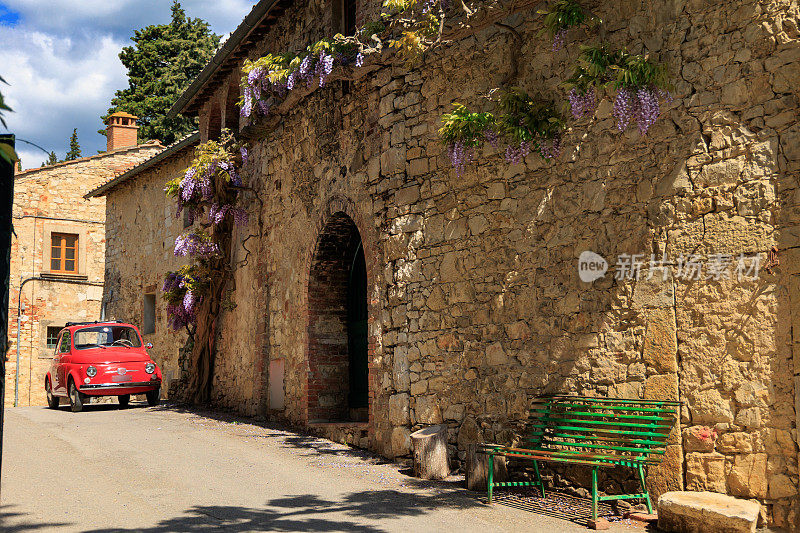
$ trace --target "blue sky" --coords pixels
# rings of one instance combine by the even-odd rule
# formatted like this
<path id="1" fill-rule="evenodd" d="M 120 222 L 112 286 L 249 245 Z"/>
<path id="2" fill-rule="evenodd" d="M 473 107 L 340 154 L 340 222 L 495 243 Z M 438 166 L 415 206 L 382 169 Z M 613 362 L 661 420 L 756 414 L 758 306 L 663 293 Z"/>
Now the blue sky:
<path id="1" fill-rule="evenodd" d="M 115 91 L 127 87 L 126 71 L 117 57 L 121 48 L 129 44 L 134 30 L 152 24 L 168 23 L 172 0 L 0 0 L 0 38 L 3 59 L 0 63 L 0 74 L 9 84 L 0 87 L 7 103 L 15 111 L 6 115 L 7 128 L 18 137 L 35 143 L 64 157 L 73 128 L 77 128 L 83 155 L 92 155 L 105 148 L 106 138 L 96 133 L 102 126 L 99 117 L 106 112 Z M 206 19 L 215 33 L 223 35 L 233 31 L 257 0 L 182 0 L 181 4 L 188 16 Z M 38 167 L 46 158 L 44 152 L 18 142 L 18 151 L 22 158 L 23 168 Z"/>

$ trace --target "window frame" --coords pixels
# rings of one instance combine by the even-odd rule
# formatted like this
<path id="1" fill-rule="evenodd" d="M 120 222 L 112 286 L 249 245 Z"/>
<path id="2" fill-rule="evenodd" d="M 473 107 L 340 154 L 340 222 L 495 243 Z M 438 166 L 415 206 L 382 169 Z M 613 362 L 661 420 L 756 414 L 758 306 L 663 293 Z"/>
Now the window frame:
<path id="1" fill-rule="evenodd" d="M 60 332 L 63 330 L 63 326 L 45 326 L 45 345 L 48 350 L 52 350 L 59 346 L 60 336 Z M 49 344 L 50 335 L 49 334 L 51 329 L 56 330 L 54 344 Z"/>
<path id="2" fill-rule="evenodd" d="M 156 332 L 157 324 L 157 298 L 155 293 L 144 293 L 142 301 L 143 303 L 143 309 L 141 327 L 141 335 L 147 335 L 153 334 Z M 148 299 L 152 300 L 152 315 L 149 317 L 152 318 L 152 328 L 148 327 L 149 325 L 147 321 L 149 313 L 148 312 Z"/>
<path id="3" fill-rule="evenodd" d="M 49 271 L 54 274 L 77 275 L 79 272 L 80 234 L 61 232 L 50 232 L 50 246 Z M 73 251 L 73 258 L 66 258 L 66 251 L 71 248 Z M 66 267 L 66 261 L 73 261 L 73 269 L 69 270 Z M 53 269 L 53 261 L 59 261 L 59 268 Z M 70 238 L 74 239 L 72 246 L 68 248 L 67 243 Z M 58 257 L 54 257 L 54 250 L 59 249 Z M 60 238 L 58 247 L 55 245 L 54 240 Z"/>

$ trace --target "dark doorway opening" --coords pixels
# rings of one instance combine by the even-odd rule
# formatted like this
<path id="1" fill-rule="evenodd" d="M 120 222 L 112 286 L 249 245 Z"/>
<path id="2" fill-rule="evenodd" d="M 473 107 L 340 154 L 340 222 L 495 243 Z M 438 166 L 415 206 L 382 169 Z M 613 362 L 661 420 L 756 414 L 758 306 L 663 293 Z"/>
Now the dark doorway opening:
<path id="1" fill-rule="evenodd" d="M 336 212 L 324 227 L 319 237 L 309 276 L 308 373 L 308 418 L 310 422 L 333 421 L 367 421 L 369 408 L 367 275 L 365 256 L 359 232 L 353 221 L 345 213 Z"/>
<path id="2" fill-rule="evenodd" d="M 365 420 L 367 416 L 366 410 L 368 406 L 368 342 L 367 279 L 366 264 L 362 244 L 359 239 L 357 250 L 353 257 L 349 275 L 347 305 L 348 350 L 349 360 L 349 387 L 348 404 L 350 411 L 350 419 Z"/>

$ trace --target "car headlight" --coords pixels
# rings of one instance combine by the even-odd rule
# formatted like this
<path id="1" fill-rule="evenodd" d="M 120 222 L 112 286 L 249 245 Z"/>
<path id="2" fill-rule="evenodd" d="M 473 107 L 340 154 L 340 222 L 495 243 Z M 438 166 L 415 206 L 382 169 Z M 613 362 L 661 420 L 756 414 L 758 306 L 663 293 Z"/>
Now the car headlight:
<path id="1" fill-rule="evenodd" d="M 92 377 L 96 376 L 97 372 L 97 371 L 96 367 L 92 366 L 88 366 L 86 370 L 86 372 L 87 376 Z"/>
<path id="2" fill-rule="evenodd" d="M 148 362 L 145 366 L 145 372 L 149 374 L 153 374 L 155 370 L 156 366 L 153 362 Z"/>

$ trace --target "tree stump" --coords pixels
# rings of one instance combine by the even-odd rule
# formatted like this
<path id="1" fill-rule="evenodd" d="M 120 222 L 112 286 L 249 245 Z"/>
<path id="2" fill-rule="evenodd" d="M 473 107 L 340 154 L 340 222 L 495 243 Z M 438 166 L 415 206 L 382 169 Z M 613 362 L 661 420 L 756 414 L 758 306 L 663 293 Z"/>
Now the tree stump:
<path id="1" fill-rule="evenodd" d="M 450 473 L 447 449 L 447 425 L 436 425 L 415 432 L 410 435 L 413 451 L 415 476 L 424 479 L 445 479 Z"/>
<path id="2" fill-rule="evenodd" d="M 489 466 L 489 456 L 483 453 L 477 453 L 478 448 L 478 444 L 467 444 L 466 469 L 466 486 L 468 490 L 477 491 L 486 491 L 487 489 Z M 508 475 L 505 456 L 494 456 L 494 473 L 493 478 L 495 482 L 508 481 Z"/>

